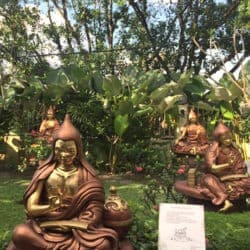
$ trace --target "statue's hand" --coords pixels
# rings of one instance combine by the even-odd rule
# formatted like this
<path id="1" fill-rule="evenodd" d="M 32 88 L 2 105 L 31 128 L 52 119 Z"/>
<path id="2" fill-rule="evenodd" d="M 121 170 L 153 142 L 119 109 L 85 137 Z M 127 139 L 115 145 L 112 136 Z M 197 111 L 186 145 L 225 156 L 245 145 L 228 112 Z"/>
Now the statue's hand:
<path id="1" fill-rule="evenodd" d="M 175 142 L 175 144 L 178 144 L 180 140 L 181 139 L 176 139 Z"/>
<path id="2" fill-rule="evenodd" d="M 191 148 L 193 149 L 190 150 L 190 152 L 192 155 L 196 155 L 197 151 L 197 148 L 195 146 Z"/>
<path id="3" fill-rule="evenodd" d="M 55 209 L 56 209 L 60 207 L 62 203 L 62 200 L 60 196 L 53 196 L 49 198 L 49 202 L 50 208 L 54 210 Z"/>

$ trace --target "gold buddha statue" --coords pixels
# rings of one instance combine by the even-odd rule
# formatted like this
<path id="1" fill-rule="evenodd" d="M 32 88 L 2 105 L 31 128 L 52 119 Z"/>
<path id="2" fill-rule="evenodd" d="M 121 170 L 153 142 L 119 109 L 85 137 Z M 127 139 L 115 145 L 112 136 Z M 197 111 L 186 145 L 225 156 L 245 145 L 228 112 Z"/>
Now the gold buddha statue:
<path id="1" fill-rule="evenodd" d="M 48 143 L 51 143 L 53 139 L 52 136 L 53 132 L 58 129 L 60 125 L 58 121 L 55 117 L 55 107 L 50 106 L 47 111 L 46 116 L 46 117 L 42 122 L 40 126 L 39 131 L 41 138 L 46 139 Z"/>
<path id="2" fill-rule="evenodd" d="M 77 250 L 91 249 L 100 250 L 129 250 L 133 249 L 132 245 L 125 239 L 123 241 L 119 240 L 117 232 L 110 228 L 103 226 L 103 218 L 105 198 L 103 187 L 93 168 L 83 156 L 80 134 L 72 124 L 67 114 L 62 125 L 53 135 L 52 148 L 52 152 L 48 159 L 42 163 L 34 174 L 33 178 L 24 195 L 24 202 L 27 219 L 25 223 L 16 226 L 13 232 L 12 241 L 6 250 L 50 250 L 64 250 L 62 249 Z"/>
<path id="3" fill-rule="evenodd" d="M 205 154 L 205 159 L 207 170 L 198 182 L 196 186 L 192 187 L 187 185 L 184 181 L 177 181 L 175 184 L 175 189 L 180 192 L 190 197 L 193 197 L 198 199 L 209 200 L 216 206 L 220 206 L 219 211 L 226 211 L 233 206 L 236 201 L 247 196 L 250 196 L 250 178 L 247 173 L 247 167 L 241 153 L 233 143 L 233 136 L 229 128 L 220 121 L 219 122 L 214 131 L 214 140 L 212 145 L 207 150 Z"/>
<path id="4" fill-rule="evenodd" d="M 178 154 L 193 155 L 200 154 L 204 154 L 205 151 L 209 145 L 208 140 L 205 129 L 198 121 L 197 115 L 196 114 L 193 109 L 191 109 L 188 116 L 188 123 L 181 128 L 181 133 L 179 137 L 175 140 L 173 147 L 173 151 Z"/>

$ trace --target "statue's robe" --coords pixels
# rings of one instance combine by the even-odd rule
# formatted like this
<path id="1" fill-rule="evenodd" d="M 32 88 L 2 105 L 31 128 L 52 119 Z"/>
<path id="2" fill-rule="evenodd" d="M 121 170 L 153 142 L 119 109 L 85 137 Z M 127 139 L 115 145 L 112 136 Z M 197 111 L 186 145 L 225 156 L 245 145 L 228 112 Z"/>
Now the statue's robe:
<path id="1" fill-rule="evenodd" d="M 30 217 L 27 213 L 27 220 L 26 224 L 31 228 L 33 232 L 37 234 L 53 246 L 53 249 L 68 249 L 72 250 L 85 249 L 96 249 L 104 240 L 109 240 L 112 250 L 118 249 L 118 238 L 116 232 L 109 228 L 105 228 L 102 224 L 103 207 L 105 199 L 104 192 L 102 185 L 98 178 L 95 175 L 91 168 L 88 169 L 88 163 L 83 160 L 82 161 L 78 169 L 78 189 L 74 196 L 66 201 L 67 206 L 63 209 L 59 209 L 55 211 L 47 213 L 40 217 L 34 218 Z M 71 232 L 52 232 L 43 229 L 38 225 L 44 221 L 53 221 L 55 220 L 74 220 L 81 221 L 89 225 L 87 230 L 72 229 Z M 50 163 L 41 166 L 35 173 L 33 178 L 24 195 L 24 201 L 25 207 L 29 197 L 36 189 L 39 181 L 46 180 L 53 171 L 55 167 L 55 163 Z M 43 202 L 47 203 L 47 199 L 43 192 L 41 198 L 41 205 Z M 22 246 L 16 246 L 17 249 L 22 249 Z M 13 241 L 15 244 L 15 233 L 13 236 Z M 81 166 L 85 163 L 87 163 L 86 167 Z M 31 235 L 30 240 L 34 240 Z M 24 242 L 26 246 L 28 242 Z"/>
<path id="2" fill-rule="evenodd" d="M 201 186 L 207 186 L 206 182 L 207 183 L 211 183 L 215 182 L 221 186 L 223 192 L 227 193 L 227 199 L 232 200 L 230 201 L 236 200 L 245 195 L 248 196 L 250 195 L 250 177 L 247 177 L 247 168 L 244 160 L 240 152 L 237 148 L 232 145 L 227 148 L 226 152 L 220 147 L 215 143 L 207 152 L 206 157 L 206 161 L 210 167 L 214 163 L 217 165 L 228 163 L 230 165 L 223 170 L 217 173 L 205 175 L 201 180 Z M 238 178 L 232 178 L 235 176 L 241 175 L 246 177 Z M 222 182 L 223 178 L 229 177 L 231 176 L 233 177 L 226 180 Z"/>

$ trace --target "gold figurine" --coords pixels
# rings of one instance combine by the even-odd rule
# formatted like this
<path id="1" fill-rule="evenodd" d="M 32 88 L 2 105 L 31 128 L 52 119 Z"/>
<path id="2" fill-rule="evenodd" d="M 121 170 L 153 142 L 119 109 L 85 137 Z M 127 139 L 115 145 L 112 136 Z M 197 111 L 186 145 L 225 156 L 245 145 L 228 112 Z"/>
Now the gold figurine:
<path id="1" fill-rule="evenodd" d="M 103 187 L 93 168 L 83 156 L 80 134 L 71 122 L 67 114 L 62 125 L 53 135 L 51 147 L 52 152 L 48 159 L 40 165 L 34 174 L 33 178 L 24 195 L 24 203 L 27 216 L 26 222 L 16 226 L 13 232 L 12 241 L 6 250 L 28 249 L 37 250 L 69 249 L 71 250 L 88 249 L 111 250 L 132 250 L 133 248 L 129 241 L 125 239 L 119 239 L 115 230 L 103 225 L 105 196 Z"/>
<path id="2" fill-rule="evenodd" d="M 41 138 L 46 139 L 48 143 L 51 143 L 53 139 L 52 135 L 54 131 L 58 129 L 60 125 L 58 121 L 55 117 L 55 107 L 51 106 L 47 109 L 46 117 L 42 122 L 40 126 L 39 131 Z"/>
<path id="3" fill-rule="evenodd" d="M 193 109 L 191 109 L 188 116 L 188 123 L 182 127 L 181 131 L 181 135 L 175 140 L 173 147 L 173 151 L 178 154 L 193 155 L 200 154 L 204 154 L 205 151 L 209 145 L 208 140 L 205 129 L 198 121 L 197 115 L 196 114 Z"/>

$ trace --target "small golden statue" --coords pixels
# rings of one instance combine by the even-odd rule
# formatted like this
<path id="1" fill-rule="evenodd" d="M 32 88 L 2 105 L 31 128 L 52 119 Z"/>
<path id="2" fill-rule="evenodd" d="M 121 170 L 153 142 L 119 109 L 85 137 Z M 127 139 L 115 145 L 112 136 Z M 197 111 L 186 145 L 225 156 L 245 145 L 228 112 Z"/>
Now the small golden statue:
<path id="1" fill-rule="evenodd" d="M 222 207 L 218 211 L 226 211 L 233 206 L 236 201 L 240 199 L 244 199 L 248 196 L 250 196 L 250 178 L 247 173 L 247 167 L 241 153 L 233 143 L 233 136 L 229 128 L 220 121 L 214 131 L 214 143 L 206 150 L 205 159 L 207 170 L 198 182 L 198 185 L 193 187 L 188 185 L 186 181 L 177 181 L 175 184 L 175 189 L 180 192 L 190 197 L 203 200 L 210 200 L 213 205 Z"/>
<path id="2" fill-rule="evenodd" d="M 53 138 L 52 137 L 52 133 L 53 135 L 54 131 L 58 129 L 60 125 L 58 121 L 55 117 L 55 107 L 51 106 L 47 109 L 46 117 L 42 122 L 40 126 L 39 131 L 41 138 L 46 139 L 49 144 L 52 142 Z"/>
<path id="3" fill-rule="evenodd" d="M 66 249 L 77 250 L 81 249 L 118 250 L 132 250 L 133 248 L 128 240 L 119 240 L 117 232 L 113 229 L 103 226 L 103 220 L 105 196 L 103 187 L 93 168 L 83 156 L 80 134 L 71 122 L 67 114 L 61 127 L 53 133 L 52 148 L 52 152 L 48 159 L 40 165 L 34 174 L 33 178 L 24 195 L 24 202 L 27 219 L 25 223 L 16 226 L 13 232 L 12 241 L 6 250 L 26 249 L 35 250 L 45 249 L 49 250 L 58 249 Z"/>
<path id="4" fill-rule="evenodd" d="M 173 152 L 177 153 L 178 154 L 191 155 L 204 154 L 205 151 L 209 145 L 208 141 L 208 137 L 207 137 L 205 128 L 198 122 L 197 116 L 193 109 L 191 109 L 188 116 L 188 124 L 184 125 L 181 130 L 181 135 L 176 139 L 174 144 L 173 147 Z"/>

